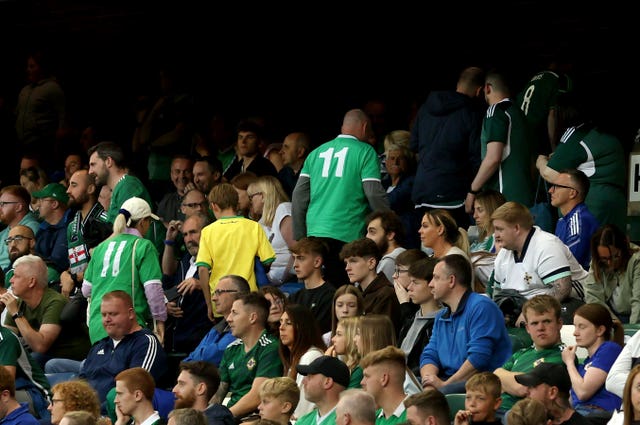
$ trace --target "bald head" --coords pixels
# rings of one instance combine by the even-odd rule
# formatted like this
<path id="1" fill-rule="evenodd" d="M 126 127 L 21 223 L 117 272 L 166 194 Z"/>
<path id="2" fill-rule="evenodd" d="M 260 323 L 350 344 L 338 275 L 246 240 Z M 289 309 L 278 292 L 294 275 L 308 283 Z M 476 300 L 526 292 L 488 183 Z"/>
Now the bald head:
<path id="1" fill-rule="evenodd" d="M 341 132 L 343 134 L 351 135 L 362 141 L 366 141 L 367 135 L 367 130 L 371 125 L 368 117 L 364 111 L 360 109 L 352 109 L 346 113 L 343 122 Z"/>
<path id="2" fill-rule="evenodd" d="M 95 176 L 91 174 L 84 168 L 73 173 L 70 178 L 68 187 L 66 191 L 69 197 L 68 207 L 81 208 L 86 205 L 90 207 L 95 204 L 98 195 L 95 183 Z"/>
<path id="3" fill-rule="evenodd" d="M 23 256 L 34 252 L 35 242 L 35 235 L 30 227 L 22 225 L 16 225 L 10 229 L 7 240 L 9 242 L 7 247 L 11 264 L 17 259 Z"/>

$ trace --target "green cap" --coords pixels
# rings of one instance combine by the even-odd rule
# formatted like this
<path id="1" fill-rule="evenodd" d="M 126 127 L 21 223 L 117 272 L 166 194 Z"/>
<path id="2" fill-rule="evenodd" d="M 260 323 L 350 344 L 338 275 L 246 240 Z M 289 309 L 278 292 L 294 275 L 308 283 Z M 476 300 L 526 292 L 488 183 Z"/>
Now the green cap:
<path id="1" fill-rule="evenodd" d="M 67 204 L 69 198 L 66 192 L 67 189 L 62 184 L 58 183 L 51 183 L 47 185 L 41 190 L 33 192 L 32 197 L 40 199 L 43 198 L 52 198 L 64 203 Z"/>

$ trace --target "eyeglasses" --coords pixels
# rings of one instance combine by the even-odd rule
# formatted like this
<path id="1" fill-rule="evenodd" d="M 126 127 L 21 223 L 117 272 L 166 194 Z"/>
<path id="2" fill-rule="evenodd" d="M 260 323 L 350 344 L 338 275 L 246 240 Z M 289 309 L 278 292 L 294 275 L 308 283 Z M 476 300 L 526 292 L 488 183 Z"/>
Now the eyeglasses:
<path id="1" fill-rule="evenodd" d="M 206 202 L 203 202 L 199 203 L 182 203 L 182 206 L 190 208 L 195 208 L 200 207 L 206 204 Z"/>
<path id="2" fill-rule="evenodd" d="M 258 192 L 248 195 L 248 197 L 250 201 L 252 200 L 254 196 L 258 195 L 262 195 L 264 193 L 260 192 Z"/>
<path id="3" fill-rule="evenodd" d="M 238 292 L 237 290 L 229 289 L 226 290 L 222 289 L 215 289 L 213 293 L 214 295 L 219 296 L 222 294 L 227 293 L 233 293 Z"/>
<path id="4" fill-rule="evenodd" d="M 5 239 L 5 243 L 7 246 L 14 242 L 20 242 L 24 240 L 32 240 L 33 238 L 20 235 L 16 236 Z"/>
<path id="5" fill-rule="evenodd" d="M 395 273 L 393 274 L 399 275 L 404 273 L 408 273 L 408 269 L 402 269 L 398 267 L 395 268 Z"/>
<path id="6" fill-rule="evenodd" d="M 19 202 L 15 201 L 0 201 L 0 208 L 4 207 L 5 205 L 12 204 L 16 204 Z"/>
<path id="7" fill-rule="evenodd" d="M 576 189 L 572 187 L 559 184 L 552 184 L 551 183 L 550 188 L 552 188 L 555 190 L 558 188 L 564 188 L 572 190 L 574 190 L 579 193 L 580 192 Z"/>

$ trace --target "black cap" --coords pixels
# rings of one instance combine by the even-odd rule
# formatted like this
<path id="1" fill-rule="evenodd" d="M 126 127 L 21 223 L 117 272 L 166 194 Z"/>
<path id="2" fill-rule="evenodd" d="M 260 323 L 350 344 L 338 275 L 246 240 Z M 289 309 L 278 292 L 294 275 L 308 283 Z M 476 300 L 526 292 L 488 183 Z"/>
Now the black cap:
<path id="1" fill-rule="evenodd" d="M 349 386 L 350 380 L 350 371 L 344 362 L 335 357 L 323 355 L 317 358 L 308 365 L 297 365 L 296 369 L 301 375 L 320 374 L 332 378 L 337 383 L 346 388 Z"/>
<path id="2" fill-rule="evenodd" d="M 564 363 L 548 363 L 544 362 L 537 365 L 533 370 L 528 373 L 515 375 L 515 380 L 522 385 L 529 387 L 534 387 L 543 383 L 552 386 L 556 386 L 560 392 L 569 394 L 571 387 L 571 381 L 568 372 Z"/>

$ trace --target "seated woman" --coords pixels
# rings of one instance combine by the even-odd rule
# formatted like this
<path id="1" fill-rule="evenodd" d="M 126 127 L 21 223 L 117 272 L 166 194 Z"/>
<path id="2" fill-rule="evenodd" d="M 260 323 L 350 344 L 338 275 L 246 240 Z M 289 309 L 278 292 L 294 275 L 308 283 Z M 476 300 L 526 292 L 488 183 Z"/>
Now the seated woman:
<path id="1" fill-rule="evenodd" d="M 269 316 L 267 320 L 268 324 L 267 328 L 271 334 L 277 337 L 279 336 L 280 319 L 287 304 L 287 296 L 277 287 L 269 285 L 260 288 L 258 292 L 263 294 L 270 304 Z"/>
<path id="2" fill-rule="evenodd" d="M 362 293 L 358 288 L 350 284 L 346 284 L 337 288 L 333 298 L 332 309 L 332 330 L 323 335 L 323 340 L 326 346 L 331 345 L 331 340 L 336 332 L 337 325 L 341 319 L 348 317 L 362 316 L 364 313 L 364 305 Z"/>
<path id="3" fill-rule="evenodd" d="M 476 284 L 474 289 L 478 292 L 485 292 L 487 283 L 494 269 L 494 262 L 497 251 L 494 241 L 493 232 L 494 234 L 491 216 L 492 212 L 507 201 L 500 192 L 490 189 L 481 191 L 476 197 L 474 201 L 474 210 L 473 215 L 475 222 L 478 236 L 476 241 L 470 245 L 470 255 L 476 280 Z M 468 231 L 471 232 L 471 226 Z"/>
<path id="4" fill-rule="evenodd" d="M 425 211 L 419 231 L 421 241 L 423 246 L 433 250 L 435 258 L 440 258 L 446 255 L 453 254 L 460 254 L 469 260 L 469 243 L 466 230 L 458 227 L 456 221 L 448 211 L 441 209 L 435 209 Z"/>
<path id="5" fill-rule="evenodd" d="M 268 277 L 270 284 L 278 286 L 290 280 L 293 276 L 292 270 L 293 262 L 293 257 L 290 250 L 294 245 L 291 210 L 292 205 L 280 182 L 276 177 L 266 175 L 249 184 L 247 192 L 251 205 L 251 210 L 260 218 L 259 222 L 264 230 L 276 254 L 276 258 L 269 268 Z"/>
<path id="6" fill-rule="evenodd" d="M 637 400 L 638 389 L 640 386 L 640 364 L 637 364 L 625 373 L 623 382 L 624 388 L 620 390 L 620 395 L 622 395 L 622 404 L 619 409 L 616 410 L 607 424 L 610 425 L 631 425 L 640 423 L 640 406 Z"/>
<path id="7" fill-rule="evenodd" d="M 363 376 L 362 369 L 359 365 L 361 358 L 355 343 L 355 338 L 361 316 L 356 316 L 352 317 L 344 317 L 338 322 L 335 333 L 331 340 L 332 345 L 327 348 L 324 354 L 340 358 L 347 366 L 350 372 L 350 379 L 349 388 L 361 388 L 361 381 Z"/>
<path id="8" fill-rule="evenodd" d="M 640 249 L 628 241 L 628 236 L 613 224 L 607 224 L 599 228 L 591 238 L 591 264 L 588 276 L 584 281 L 585 297 L 585 302 L 602 304 L 609 309 L 613 317 L 623 323 L 640 324 Z"/>
<path id="9" fill-rule="evenodd" d="M 297 419 L 313 410 L 314 405 L 304 397 L 304 389 L 302 382 L 304 376 L 298 373 L 296 369 L 298 365 L 307 365 L 317 358 L 323 355 L 326 348 L 317 322 L 308 307 L 298 304 L 288 304 L 280 319 L 279 339 L 280 337 L 279 352 L 284 368 L 285 375 L 295 380 L 300 389 L 300 399 L 293 415 Z"/>
<path id="10" fill-rule="evenodd" d="M 562 358 L 567 367 L 572 384 L 571 393 L 572 405 L 576 411 L 584 416 L 608 419 L 621 402 L 621 398 L 605 389 L 605 382 L 610 369 L 622 350 L 624 338 L 624 330 L 619 322 L 613 321 L 608 310 L 600 304 L 594 303 L 581 305 L 574 313 L 575 334 L 577 346 L 566 347 L 562 354 Z M 576 347 L 583 347 L 587 349 L 588 355 L 582 364 L 576 364 Z"/>

